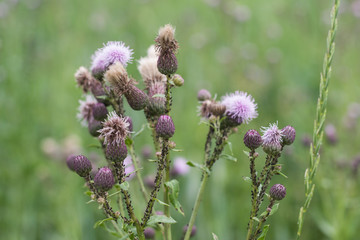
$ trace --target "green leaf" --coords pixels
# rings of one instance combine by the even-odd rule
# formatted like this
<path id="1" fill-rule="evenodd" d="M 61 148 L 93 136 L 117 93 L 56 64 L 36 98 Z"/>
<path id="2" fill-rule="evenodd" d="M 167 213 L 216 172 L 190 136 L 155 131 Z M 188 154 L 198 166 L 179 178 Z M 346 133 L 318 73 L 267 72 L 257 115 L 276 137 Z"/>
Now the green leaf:
<path id="1" fill-rule="evenodd" d="M 173 218 L 165 216 L 166 215 L 154 215 L 152 216 L 151 216 L 148 222 L 148 225 L 155 225 L 157 223 L 167 223 L 172 224 L 176 223 L 176 222 Z"/>
<path id="2" fill-rule="evenodd" d="M 230 151 L 231 155 L 233 156 L 234 155 L 233 152 L 232 144 L 229 140 L 228 144 Z"/>
<path id="3" fill-rule="evenodd" d="M 228 154 L 222 154 L 221 157 L 222 158 L 226 159 L 224 160 L 228 160 L 232 161 L 237 162 L 237 158 Z"/>
<path id="4" fill-rule="evenodd" d="M 169 196 L 170 202 L 178 212 L 182 214 L 184 217 L 184 213 L 181 205 L 179 201 L 178 200 L 179 193 L 180 189 L 179 186 L 179 182 L 175 179 L 168 182 L 165 182 L 165 186 L 168 188 L 169 192 Z"/>
<path id="5" fill-rule="evenodd" d="M 106 100 L 108 99 L 107 95 L 100 95 L 95 97 L 97 98 L 95 99 L 99 99 Z"/>
<path id="6" fill-rule="evenodd" d="M 162 205 L 169 206 L 170 206 L 170 205 L 156 198 L 154 199 Z"/>
<path id="7" fill-rule="evenodd" d="M 246 176 L 244 176 L 242 177 L 244 181 L 251 184 L 252 182 L 251 178 Z"/>
<path id="8" fill-rule="evenodd" d="M 171 149 L 172 151 L 177 152 L 182 152 L 184 150 L 180 149 Z"/>
<path id="9" fill-rule="evenodd" d="M 125 143 L 127 146 L 131 146 L 133 144 L 133 140 L 131 138 L 127 137 L 125 141 Z"/>
<path id="10" fill-rule="evenodd" d="M 84 193 L 84 194 L 91 197 L 93 193 L 91 193 L 93 192 L 89 190 L 85 192 Z"/>
<path id="11" fill-rule="evenodd" d="M 109 221 L 114 220 L 111 216 L 110 218 L 103 219 L 98 221 L 94 224 L 94 228 L 96 228 L 100 226 L 103 226 L 105 222 Z"/>
<path id="12" fill-rule="evenodd" d="M 137 132 L 133 134 L 133 138 L 134 138 L 140 134 L 145 130 L 146 124 L 143 124 L 140 130 Z"/>
<path id="13" fill-rule="evenodd" d="M 270 214 L 270 216 L 277 212 L 277 211 L 279 207 L 279 203 L 276 203 L 272 208 Z"/>
<path id="14" fill-rule="evenodd" d="M 257 240 L 265 240 L 266 238 L 267 233 L 269 229 L 269 225 L 265 225 L 261 234 Z"/>
<path id="15" fill-rule="evenodd" d="M 165 96 L 166 95 L 162 94 L 158 93 L 160 94 L 155 94 L 151 97 L 154 98 L 165 98 Z"/>
<path id="16" fill-rule="evenodd" d="M 216 234 L 212 233 L 213 240 L 219 240 L 218 236 Z"/>
<path id="17" fill-rule="evenodd" d="M 120 184 L 120 188 L 126 191 L 129 189 L 129 183 L 125 181 L 126 182 L 124 182 Z"/>
<path id="18" fill-rule="evenodd" d="M 257 217 L 253 217 L 252 219 L 258 222 L 260 222 L 260 221 Z"/>
<path id="19" fill-rule="evenodd" d="M 190 161 L 188 161 L 187 164 L 188 165 L 191 167 L 195 167 L 200 169 L 201 170 L 207 172 L 210 176 L 210 171 L 206 166 Z"/>
<path id="20" fill-rule="evenodd" d="M 87 146 L 90 148 L 94 148 L 101 149 L 102 147 L 97 144 L 91 144 Z"/>

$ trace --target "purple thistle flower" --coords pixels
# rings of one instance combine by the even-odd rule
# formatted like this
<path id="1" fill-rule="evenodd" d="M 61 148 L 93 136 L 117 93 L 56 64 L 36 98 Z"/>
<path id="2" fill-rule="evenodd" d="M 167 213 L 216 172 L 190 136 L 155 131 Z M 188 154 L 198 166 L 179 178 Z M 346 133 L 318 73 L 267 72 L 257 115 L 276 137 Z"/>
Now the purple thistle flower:
<path id="1" fill-rule="evenodd" d="M 191 166 L 187 165 L 187 160 L 185 158 L 181 157 L 178 157 L 174 159 L 174 164 L 172 169 L 171 170 L 171 175 L 174 177 L 185 175 L 190 171 L 190 167 Z"/>
<path id="2" fill-rule="evenodd" d="M 286 189 L 283 185 L 279 184 L 276 184 L 272 186 L 269 193 L 272 198 L 276 200 L 282 200 L 286 195 Z"/>
<path id="3" fill-rule="evenodd" d="M 82 177 L 86 177 L 91 171 L 92 169 L 92 165 L 90 161 L 86 157 L 82 155 L 79 155 L 73 158 L 72 159 L 73 162 L 71 164 L 74 169 L 74 170 L 78 175 Z"/>
<path id="4" fill-rule="evenodd" d="M 171 117 L 167 115 L 161 115 L 159 118 L 155 128 L 157 135 L 163 138 L 167 139 L 173 136 L 175 131 L 175 127 L 173 121 Z"/>
<path id="5" fill-rule="evenodd" d="M 208 90 L 204 89 L 200 89 L 202 90 L 199 90 L 197 94 L 197 98 L 199 101 L 203 101 L 211 99 L 211 94 Z"/>
<path id="6" fill-rule="evenodd" d="M 82 122 L 80 123 L 84 126 L 87 126 L 87 123 L 94 119 L 93 116 L 93 106 L 98 103 L 97 102 L 96 100 L 93 96 L 89 95 L 86 95 L 86 99 L 85 101 L 79 100 L 80 105 L 78 109 L 79 111 L 78 115 L 77 113 L 77 118 Z"/>
<path id="7" fill-rule="evenodd" d="M 94 178 L 94 184 L 97 189 L 102 192 L 107 191 L 111 189 L 115 183 L 115 182 L 111 169 L 110 169 L 107 167 L 102 167 L 104 168 L 100 168 Z"/>
<path id="8" fill-rule="evenodd" d="M 263 144 L 262 144 L 264 152 L 265 152 L 270 155 L 274 155 L 280 153 L 280 152 L 282 148 L 282 139 L 283 135 L 281 130 L 278 128 L 277 123 L 274 123 L 269 125 L 269 127 L 262 127 L 263 137 L 262 135 Z"/>
<path id="9" fill-rule="evenodd" d="M 291 145 L 294 141 L 296 136 L 296 132 L 294 128 L 291 126 L 289 125 L 285 127 L 281 130 L 282 135 L 283 135 L 282 139 L 283 143 L 283 145 Z"/>
<path id="10" fill-rule="evenodd" d="M 248 130 L 245 135 L 243 141 L 244 139 L 244 142 L 245 146 L 252 150 L 254 150 L 261 146 L 262 142 L 263 141 L 261 136 L 256 130 L 252 129 L 250 130 Z"/>
<path id="11" fill-rule="evenodd" d="M 132 179 L 135 175 L 135 169 L 132 163 L 132 159 L 129 155 L 125 158 L 124 162 L 125 168 L 126 180 L 128 180 L 128 181 Z"/>
<path id="12" fill-rule="evenodd" d="M 237 122 L 238 124 L 245 123 L 249 123 L 250 121 L 258 116 L 257 109 L 257 105 L 252 97 L 252 96 L 245 92 L 237 91 L 235 93 L 227 94 L 228 95 L 222 97 L 222 102 L 220 103 L 226 106 L 226 115 Z"/>
<path id="13" fill-rule="evenodd" d="M 118 116 L 115 111 L 108 113 L 108 119 L 104 122 L 103 123 L 103 128 L 98 131 L 100 133 L 100 137 L 104 137 L 104 144 L 107 144 L 120 145 L 121 142 L 124 141 L 127 136 L 129 132 L 129 124 L 126 119 Z"/>
<path id="14" fill-rule="evenodd" d="M 103 103 L 97 103 L 93 105 L 93 116 L 96 120 L 101 121 L 102 121 L 107 117 L 108 111 L 106 107 Z"/>
<path id="15" fill-rule="evenodd" d="M 202 117 L 205 120 L 210 118 L 211 114 L 210 110 L 210 106 L 211 106 L 213 102 L 210 100 L 206 100 L 202 101 L 200 106 L 198 106 L 198 115 Z"/>
<path id="16" fill-rule="evenodd" d="M 104 43 L 104 47 L 97 50 L 92 57 L 92 63 L 91 70 L 93 74 L 93 75 L 97 75 L 101 74 L 106 71 L 107 67 L 116 62 L 120 62 L 125 68 L 132 60 L 132 58 L 133 50 L 131 49 L 122 42 L 116 41 L 110 41 L 105 44 Z"/>
<path id="17" fill-rule="evenodd" d="M 75 165 L 74 160 L 75 162 L 76 155 L 71 154 L 71 155 L 68 156 L 66 160 L 66 163 L 68 167 L 71 171 L 75 171 Z"/>
<path id="18" fill-rule="evenodd" d="M 108 160 L 115 162 L 120 162 L 124 160 L 127 156 L 127 152 L 128 153 L 126 145 L 124 141 L 122 141 L 119 145 L 109 144 L 106 146 L 105 155 Z"/>

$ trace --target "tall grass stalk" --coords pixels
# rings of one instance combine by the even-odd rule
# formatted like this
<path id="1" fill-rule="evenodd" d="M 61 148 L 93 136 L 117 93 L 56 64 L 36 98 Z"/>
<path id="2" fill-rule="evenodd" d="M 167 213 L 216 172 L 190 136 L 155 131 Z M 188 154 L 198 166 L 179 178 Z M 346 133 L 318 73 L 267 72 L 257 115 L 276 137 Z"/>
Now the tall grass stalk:
<path id="1" fill-rule="evenodd" d="M 323 64 L 323 69 L 320 78 L 319 97 L 318 97 L 315 121 L 314 120 L 313 143 L 310 147 L 310 166 L 305 171 L 304 181 L 305 185 L 305 195 L 306 199 L 303 205 L 300 209 L 298 219 L 298 227 L 296 239 L 300 239 L 304 220 L 304 216 L 308 209 L 315 190 L 315 185 L 314 180 L 316 173 L 320 160 L 320 148 L 322 144 L 323 135 L 324 131 L 324 124 L 326 117 L 327 108 L 328 90 L 329 83 L 331 72 L 331 65 L 333 58 L 335 50 L 335 36 L 337 28 L 337 19 L 340 1 L 341 0 L 335 0 L 331 13 L 331 26 L 327 38 L 327 48 L 324 59 Z"/>

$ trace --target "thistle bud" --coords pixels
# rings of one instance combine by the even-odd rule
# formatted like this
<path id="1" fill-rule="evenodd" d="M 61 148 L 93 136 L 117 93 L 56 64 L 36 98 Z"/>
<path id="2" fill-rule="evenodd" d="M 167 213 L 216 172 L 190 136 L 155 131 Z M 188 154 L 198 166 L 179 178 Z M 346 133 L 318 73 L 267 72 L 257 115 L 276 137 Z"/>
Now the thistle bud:
<path id="1" fill-rule="evenodd" d="M 107 117 L 108 111 L 106 107 L 103 103 L 97 103 L 93 105 L 93 110 L 92 108 L 93 114 L 93 116 L 96 120 L 101 121 L 102 121 Z"/>
<path id="2" fill-rule="evenodd" d="M 175 86 L 179 87 L 183 86 L 184 82 L 184 80 L 181 75 L 177 74 L 174 74 L 173 78 L 172 79 L 175 85 Z"/>
<path id="3" fill-rule="evenodd" d="M 226 109 L 226 106 L 219 103 L 214 102 L 210 104 L 209 109 L 212 115 L 213 114 L 215 116 L 221 116 L 225 113 Z"/>
<path id="4" fill-rule="evenodd" d="M 157 62 L 157 65 L 159 72 L 165 75 L 170 75 L 175 73 L 178 67 L 178 62 L 174 52 L 170 51 L 161 51 L 160 55 Z"/>
<path id="5" fill-rule="evenodd" d="M 283 185 L 279 184 L 276 184 L 272 186 L 269 193 L 271 198 L 275 199 L 276 200 L 282 200 L 286 195 L 286 189 Z"/>
<path id="6" fill-rule="evenodd" d="M 115 183 L 115 182 L 111 169 L 110 169 L 106 167 L 102 167 L 104 168 L 100 168 L 94 178 L 94 184 L 95 186 L 99 191 L 104 192 L 110 190 Z"/>
<path id="7" fill-rule="evenodd" d="M 175 131 L 175 127 L 173 121 L 171 117 L 167 115 L 164 115 L 160 116 L 156 125 L 156 131 L 157 135 L 163 138 L 165 138 L 167 139 L 173 136 Z"/>
<path id="8" fill-rule="evenodd" d="M 86 157 L 82 155 L 79 155 L 74 158 L 73 159 L 73 166 L 74 170 L 78 175 L 82 177 L 86 177 L 90 172 L 92 170 L 92 166 L 90 161 Z"/>
<path id="9" fill-rule="evenodd" d="M 262 146 L 263 147 L 263 151 L 269 155 L 275 155 L 280 153 L 282 149 L 282 147 L 280 143 L 278 142 L 266 142 L 266 143 L 264 142 Z"/>
<path id="10" fill-rule="evenodd" d="M 289 125 L 285 127 L 281 130 L 282 137 L 282 141 L 283 145 L 290 145 L 294 142 L 296 134 L 296 133 L 295 129 L 291 126 Z"/>
<path id="11" fill-rule="evenodd" d="M 148 98 L 146 94 L 141 90 L 135 86 L 131 84 L 128 87 L 127 91 L 125 92 L 125 96 L 130 106 L 133 110 L 140 110 L 144 109 L 148 102 Z"/>
<path id="12" fill-rule="evenodd" d="M 93 119 L 91 119 L 88 124 L 88 129 L 90 134 L 95 137 L 97 137 L 101 134 L 97 131 L 101 129 L 102 129 L 102 125 L 100 121 Z"/>
<path id="13" fill-rule="evenodd" d="M 208 90 L 204 89 L 202 89 L 198 91 L 197 98 L 199 101 L 203 101 L 211 99 L 211 94 Z"/>
<path id="14" fill-rule="evenodd" d="M 121 141 L 119 145 L 115 144 L 108 144 L 106 147 L 105 153 L 106 159 L 107 159 L 114 162 L 120 162 L 124 160 L 127 156 L 127 149 L 126 145 L 124 141 Z"/>
<path id="15" fill-rule="evenodd" d="M 166 105 L 165 104 L 166 100 L 164 96 L 165 94 L 165 86 L 164 82 L 154 82 L 149 84 L 148 89 L 149 101 L 148 106 L 147 108 L 150 114 L 158 116 L 163 115 L 166 109 Z"/>
<path id="16" fill-rule="evenodd" d="M 145 229 L 144 232 L 145 239 L 154 239 L 155 235 L 155 230 L 152 228 L 149 227 Z"/>
<path id="17" fill-rule="evenodd" d="M 197 231 L 197 229 L 195 225 L 192 227 L 192 228 L 190 236 L 191 237 L 195 236 L 195 235 Z M 185 225 L 183 229 L 183 233 L 185 234 L 186 233 L 188 229 L 188 225 Z"/>
<path id="18" fill-rule="evenodd" d="M 71 171 L 75 171 L 75 167 L 74 162 L 75 164 L 75 159 L 76 155 L 69 155 L 66 160 L 66 163 L 68 167 Z"/>
<path id="19" fill-rule="evenodd" d="M 252 150 L 254 150 L 261 146 L 262 142 L 263 142 L 261 136 L 256 130 L 252 129 L 248 131 L 247 131 L 244 137 L 244 143 L 246 147 Z"/>

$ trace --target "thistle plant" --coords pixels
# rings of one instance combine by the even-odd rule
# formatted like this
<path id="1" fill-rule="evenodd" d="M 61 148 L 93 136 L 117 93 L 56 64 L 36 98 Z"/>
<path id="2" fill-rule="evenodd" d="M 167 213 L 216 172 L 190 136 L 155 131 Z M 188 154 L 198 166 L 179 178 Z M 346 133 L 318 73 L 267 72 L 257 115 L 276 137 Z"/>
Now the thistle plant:
<path id="1" fill-rule="evenodd" d="M 85 180 L 90 203 L 98 203 L 106 218 L 98 221 L 94 226 L 102 226 L 110 233 L 120 239 L 154 239 L 156 235 L 168 240 L 172 239 L 172 224 L 177 223 L 170 215 L 170 208 L 173 208 L 184 216 L 190 216 L 188 224 L 183 229 L 182 239 L 188 240 L 196 234 L 195 222 L 206 187 L 216 162 L 221 158 L 234 157 L 224 153 L 225 146 L 230 144 L 229 137 L 237 132 L 242 127 L 258 117 L 258 106 L 253 97 L 243 90 L 223 95 L 218 101 L 207 89 L 201 89 L 196 96 L 199 103 L 198 114 L 208 130 L 204 145 L 204 157 L 202 165 L 179 158 L 175 160 L 171 169 L 171 150 L 175 151 L 176 143 L 171 140 L 176 132 L 176 126 L 173 120 L 177 117 L 172 115 L 172 92 L 184 84 L 184 79 L 177 73 L 178 63 L 176 56 L 179 46 L 175 36 L 175 29 L 169 24 L 159 29 L 154 45 L 150 46 L 146 55 L 137 61 L 137 67 L 144 83 L 145 88 L 141 89 L 136 81 L 126 69 L 127 65 L 132 63 L 133 50 L 123 42 L 110 41 L 96 51 L 92 57 L 90 70 L 81 66 L 75 73 L 76 82 L 83 92 L 86 100 L 80 100 L 80 104 L 78 117 L 82 125 L 88 128 L 90 135 L 96 138 L 103 153 L 106 164 L 98 169 L 93 169 L 93 165 L 85 155 L 71 155 L 66 159 L 67 166 Z M 244 179 L 251 184 L 251 208 L 246 238 L 250 240 L 265 239 L 269 226 L 265 224 L 269 217 L 274 214 L 279 207 L 279 202 L 286 197 L 286 189 L 281 183 L 275 183 L 270 189 L 272 177 L 276 175 L 286 176 L 281 172 L 281 155 L 283 150 L 294 142 L 296 135 L 295 129 L 289 125 L 280 129 L 277 122 L 261 129 L 262 135 L 255 129 L 248 130 L 243 138 L 244 145 L 250 150 L 246 154 L 249 162 L 250 176 Z M 321 80 L 321 89 L 318 104 L 318 117 L 315 122 L 314 145 L 311 149 L 312 156 L 310 170 L 307 170 L 306 201 L 300 212 L 298 238 L 301 232 L 303 213 L 307 210 L 314 190 L 313 180 L 319 160 L 319 152 L 326 110 L 327 89 L 331 62 L 333 54 L 338 1 L 335 1 L 333 22 L 328 41 L 328 53 L 325 58 L 324 69 Z M 124 104 L 128 104 L 133 111 L 142 111 L 147 121 L 146 126 L 150 129 L 155 156 L 156 171 L 144 178 L 138 155 L 135 148 L 135 139 L 142 131 L 134 131 L 131 117 L 125 112 Z M 191 213 L 184 210 L 178 200 L 179 191 L 179 183 L 175 178 L 187 173 L 189 167 L 198 167 L 201 171 L 200 185 Z M 135 187 L 128 182 L 134 175 L 145 203 L 141 206 L 138 201 L 134 201 L 131 190 Z M 258 167 L 259 149 L 265 153 L 265 165 Z M 145 150 L 142 155 L 149 155 L 150 149 Z M 163 211 L 159 214 L 157 202 Z M 262 205 L 267 202 L 266 208 Z"/>

